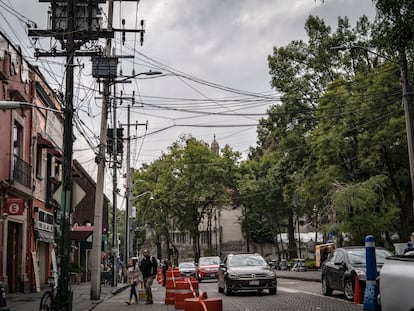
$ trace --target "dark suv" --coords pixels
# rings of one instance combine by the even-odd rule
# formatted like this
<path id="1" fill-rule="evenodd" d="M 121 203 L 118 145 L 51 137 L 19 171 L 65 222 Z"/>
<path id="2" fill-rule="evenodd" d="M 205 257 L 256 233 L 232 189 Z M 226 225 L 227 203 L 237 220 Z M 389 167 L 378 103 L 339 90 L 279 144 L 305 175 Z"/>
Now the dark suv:
<path id="1" fill-rule="evenodd" d="M 218 291 L 226 295 L 230 295 L 232 292 L 243 291 L 256 291 L 261 292 L 266 289 L 271 295 L 275 295 L 277 291 L 277 280 L 275 271 L 271 268 L 260 254 L 230 254 L 225 258 L 218 271 Z"/>
<path id="2" fill-rule="evenodd" d="M 354 301 L 354 295 L 355 283 L 357 279 L 361 289 L 364 290 L 366 285 L 366 251 L 365 246 L 350 246 L 352 247 L 336 248 L 333 253 L 322 265 L 322 293 L 327 296 L 330 296 L 334 290 L 343 291 L 347 300 Z M 378 275 L 387 255 L 392 257 L 392 253 L 385 249 L 380 247 L 376 247 L 375 250 Z"/>

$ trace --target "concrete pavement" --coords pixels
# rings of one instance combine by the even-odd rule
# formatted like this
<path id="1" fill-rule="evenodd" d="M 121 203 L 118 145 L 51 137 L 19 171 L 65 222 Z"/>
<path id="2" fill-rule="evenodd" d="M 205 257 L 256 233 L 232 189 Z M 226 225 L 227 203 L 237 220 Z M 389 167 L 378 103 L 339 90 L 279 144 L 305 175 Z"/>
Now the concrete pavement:
<path id="1" fill-rule="evenodd" d="M 128 288 L 127 284 L 120 284 L 116 287 L 106 286 L 101 287 L 101 300 L 90 300 L 90 283 L 81 283 L 72 285 L 73 295 L 73 311 L 86 311 L 94 309 L 96 305 L 104 301 Z M 7 295 L 7 308 L 11 311 L 38 311 L 40 306 L 40 301 L 43 294 L 48 288 L 46 288 L 39 293 L 11 293 Z"/>
<path id="2" fill-rule="evenodd" d="M 106 286 L 101 287 L 101 300 L 90 300 L 90 283 L 82 283 L 78 284 L 72 285 L 72 289 L 74 293 L 73 304 L 73 311 L 86 311 L 93 310 L 97 305 L 118 294 L 126 290 L 129 290 L 127 284 L 120 284 L 116 287 Z M 7 295 L 7 306 L 10 311 L 38 311 L 42 295 L 46 289 L 38 293 L 12 293 Z M 165 288 L 161 286 L 158 282 L 154 282 L 153 290 L 154 300 L 155 303 L 146 307 L 148 311 L 159 311 L 174 310 L 174 305 L 164 305 L 165 292 Z M 294 271 L 282 271 L 278 270 L 277 273 L 278 278 L 285 278 L 319 282 L 321 281 L 321 271 L 315 271 L 298 272 Z M 128 296 L 125 292 L 122 296 Z"/>

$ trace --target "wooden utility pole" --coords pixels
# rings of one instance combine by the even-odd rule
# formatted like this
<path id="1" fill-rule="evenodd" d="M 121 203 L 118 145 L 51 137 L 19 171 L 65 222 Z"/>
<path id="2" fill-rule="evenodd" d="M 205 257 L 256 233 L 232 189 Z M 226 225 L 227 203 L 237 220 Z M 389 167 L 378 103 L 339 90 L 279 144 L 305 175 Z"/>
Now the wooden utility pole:
<path id="1" fill-rule="evenodd" d="M 91 257 L 90 259 L 92 263 L 91 268 L 91 279 L 90 298 L 93 300 L 99 300 L 101 292 L 101 254 L 102 232 L 102 210 L 104 194 L 104 182 L 105 160 L 107 137 L 107 119 L 109 102 L 110 88 L 110 78 L 105 78 L 103 85 L 103 94 L 100 131 L 100 138 L 98 154 L 96 161 L 98 166 L 97 173 L 97 179 L 95 196 L 94 217 L 94 224 L 93 241 Z M 108 30 L 112 32 L 113 8 L 113 0 L 108 0 Z M 105 54 L 107 57 L 111 56 L 112 43 L 110 38 L 106 39 Z M 114 231 L 112 235 L 116 235 Z"/>
<path id="2" fill-rule="evenodd" d="M 67 9 L 68 36 L 66 43 L 66 79 L 64 121 L 64 140 L 63 177 L 61 201 L 61 236 L 59 245 L 60 263 L 60 268 L 58 288 L 56 306 L 56 310 L 72 310 L 72 303 L 73 295 L 69 288 L 69 248 L 70 243 L 69 238 L 69 219 L 71 211 L 72 197 L 72 163 L 73 141 L 73 130 L 72 126 L 73 112 L 73 73 L 74 57 L 76 49 L 74 42 L 73 29 L 74 31 L 75 4 L 75 0 L 68 0 Z"/>
<path id="3" fill-rule="evenodd" d="M 102 37 L 109 38 L 113 37 L 113 31 L 108 32 L 95 29 L 96 24 L 91 21 L 97 19 L 98 9 L 98 3 L 106 2 L 102 0 L 96 0 L 92 2 L 81 0 L 68 0 L 59 2 L 52 1 L 51 17 L 52 25 L 52 29 L 44 30 L 33 29 L 29 30 L 29 36 L 38 37 L 53 37 L 62 43 L 63 50 L 59 51 L 53 50 L 49 52 L 42 52 L 36 51 L 35 56 L 38 57 L 45 56 L 49 57 L 66 56 L 65 93 L 64 126 L 64 149 L 62 175 L 62 190 L 60 206 L 60 220 L 54 220 L 60 225 L 59 254 L 59 279 L 55 305 L 55 310 L 69 311 L 72 310 L 72 304 L 73 294 L 69 286 L 69 265 L 70 243 L 69 233 L 70 231 L 70 218 L 72 206 L 72 165 L 73 143 L 73 95 L 74 73 L 74 58 L 78 56 L 96 56 L 100 53 L 85 51 L 78 51 L 82 45 L 88 41 Z M 87 16 L 83 16 L 77 14 L 84 8 L 85 2 L 91 15 Z"/>

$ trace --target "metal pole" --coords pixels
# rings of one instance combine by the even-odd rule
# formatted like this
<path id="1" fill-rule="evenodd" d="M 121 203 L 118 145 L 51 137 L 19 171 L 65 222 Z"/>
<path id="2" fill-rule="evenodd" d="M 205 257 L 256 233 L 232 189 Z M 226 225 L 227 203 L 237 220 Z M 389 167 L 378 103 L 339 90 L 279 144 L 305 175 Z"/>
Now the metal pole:
<path id="1" fill-rule="evenodd" d="M 414 211 L 414 140 L 414 132 L 413 99 L 412 90 L 409 81 L 407 65 L 407 61 L 405 51 L 400 51 L 400 69 L 401 77 L 402 91 L 403 95 L 402 100 L 404 107 L 406 125 L 407 139 L 409 162 L 411 185 L 412 194 L 413 202 L 413 213 Z"/>
<path id="2" fill-rule="evenodd" d="M 117 286 L 117 273 L 116 269 L 117 265 L 118 245 L 117 230 L 117 199 L 118 187 L 117 183 L 118 155 L 118 150 L 117 146 L 118 142 L 117 127 L 116 105 L 117 105 L 115 97 L 114 96 L 113 107 L 113 220 L 112 224 L 113 236 L 112 244 L 113 242 L 112 263 L 113 267 L 112 268 L 112 286 Z M 114 83 L 114 94 L 116 94 L 115 87 Z"/>
<path id="3" fill-rule="evenodd" d="M 56 310 L 71 310 L 71 305 L 72 296 L 69 287 L 69 231 L 72 196 L 72 163 L 73 141 L 73 130 L 72 126 L 73 112 L 73 70 L 75 47 L 73 34 L 74 24 L 73 18 L 75 15 L 76 0 L 68 0 L 67 5 L 67 11 L 68 35 L 66 45 L 67 52 L 66 61 L 66 78 L 64 125 L 64 151 L 62 175 L 63 179 L 62 185 L 61 204 L 61 217 L 60 222 L 61 230 L 61 234 L 59 246 L 60 269 L 56 305 Z"/>
<path id="4" fill-rule="evenodd" d="M 91 278 L 90 299 L 99 301 L 101 292 L 101 254 L 102 232 L 102 216 L 104 192 L 104 182 L 105 160 L 105 156 L 107 140 L 107 119 L 109 102 L 110 88 L 110 79 L 105 79 L 103 85 L 103 94 L 101 118 L 99 153 L 97 157 L 97 162 L 98 166 L 97 171 L 97 179 L 95 196 L 94 217 L 94 223 L 93 242 L 91 256 Z M 113 5 L 113 0 L 108 0 L 108 30 L 112 31 Z M 111 53 L 111 38 L 106 40 L 105 55 L 110 57 Z"/>
<path id="5" fill-rule="evenodd" d="M 130 217 L 132 202 L 132 197 L 131 192 L 132 194 L 131 184 L 132 186 L 131 178 L 130 155 L 130 104 L 128 104 L 127 111 L 127 148 L 126 163 L 127 167 L 126 176 L 127 191 L 126 195 L 127 195 L 126 217 L 125 222 L 126 226 L 125 231 L 125 263 L 128 259 L 130 254 Z"/>

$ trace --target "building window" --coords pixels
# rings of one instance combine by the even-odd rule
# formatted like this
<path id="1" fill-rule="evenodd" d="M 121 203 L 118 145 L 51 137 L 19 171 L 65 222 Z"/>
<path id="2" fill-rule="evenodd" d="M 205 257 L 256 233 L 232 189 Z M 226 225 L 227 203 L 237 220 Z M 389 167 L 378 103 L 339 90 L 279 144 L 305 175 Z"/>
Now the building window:
<path id="1" fill-rule="evenodd" d="M 208 244 L 209 236 L 209 232 L 207 231 L 204 231 L 200 232 L 200 244 L 204 245 Z"/>
<path id="2" fill-rule="evenodd" d="M 23 152 L 23 127 L 16 121 L 14 122 L 13 133 L 13 154 L 18 157 L 21 158 L 22 158 Z"/>
<path id="3" fill-rule="evenodd" d="M 43 151 L 40 145 L 37 145 L 36 156 L 36 176 L 38 179 L 42 179 L 42 158 L 43 160 L 42 154 L 43 156 Z"/>

